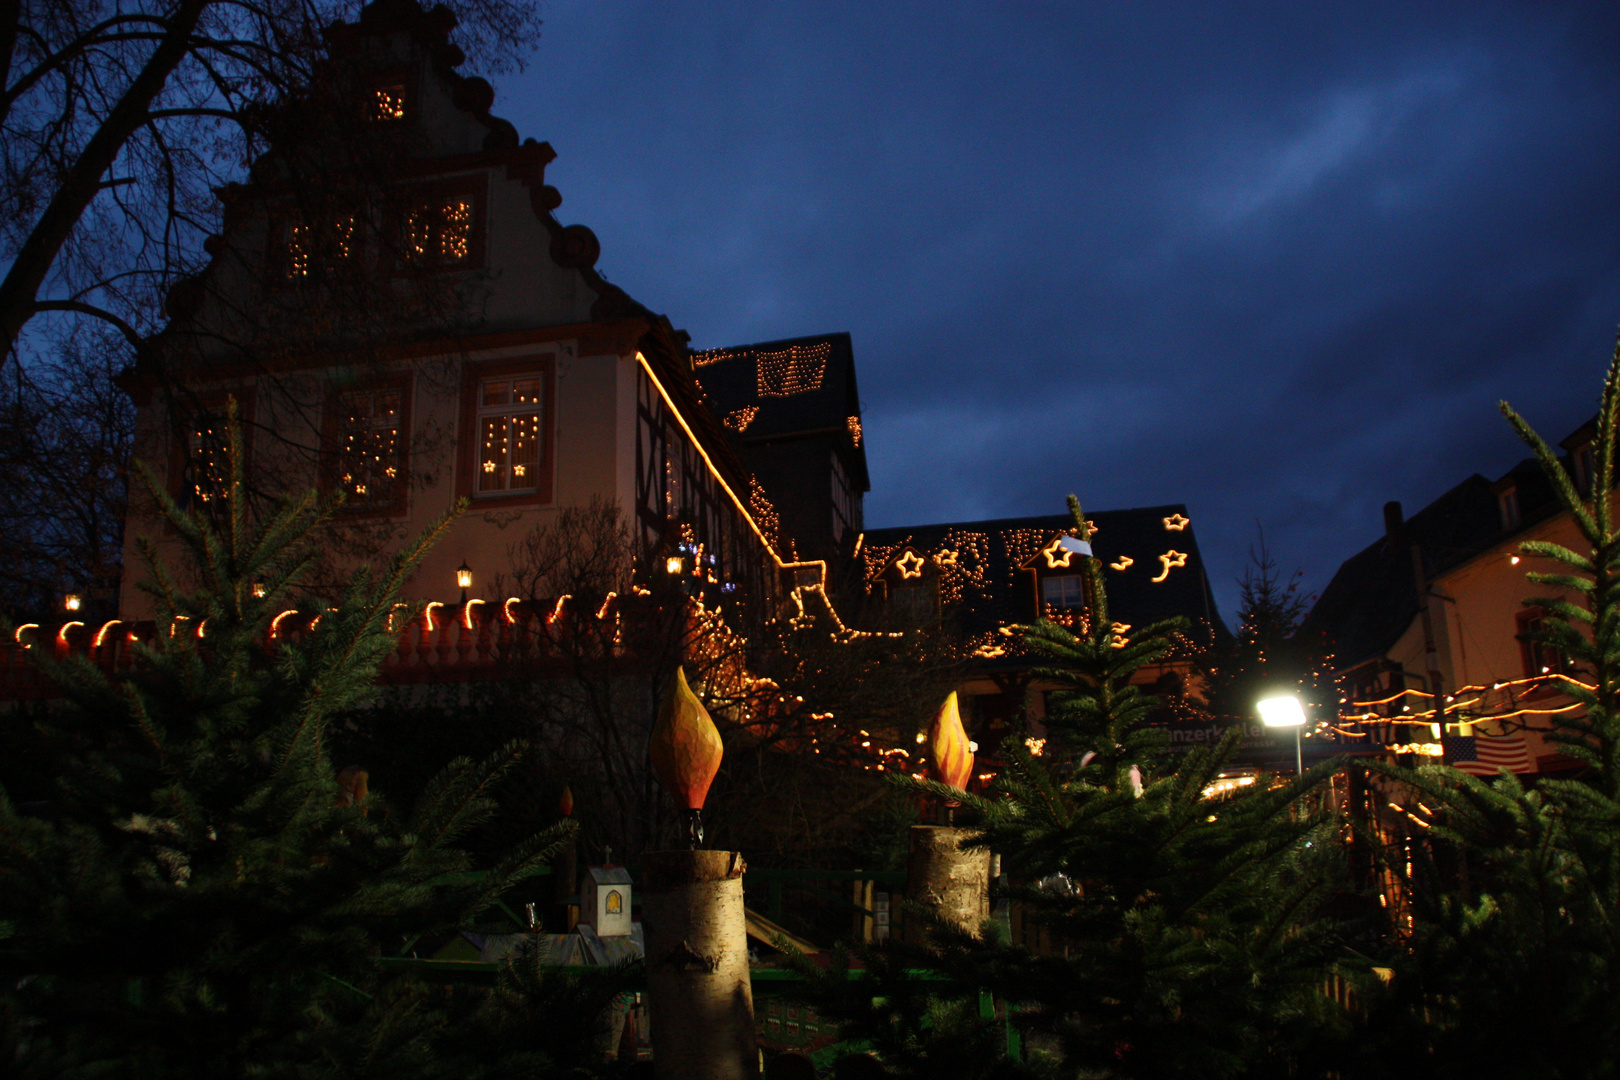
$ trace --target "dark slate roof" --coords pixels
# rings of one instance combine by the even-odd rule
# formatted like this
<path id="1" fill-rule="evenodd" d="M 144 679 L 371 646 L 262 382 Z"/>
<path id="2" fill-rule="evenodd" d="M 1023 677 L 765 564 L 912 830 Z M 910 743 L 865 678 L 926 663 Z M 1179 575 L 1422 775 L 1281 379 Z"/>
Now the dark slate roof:
<path id="1" fill-rule="evenodd" d="M 714 409 L 743 445 L 816 433 L 849 432 L 849 418 L 861 416 L 850 334 L 842 332 L 691 352 L 695 374 Z M 863 437 L 853 446 L 855 469 L 851 479 L 862 492 L 870 490 Z"/>
<path id="2" fill-rule="evenodd" d="M 1386 654 L 1419 613 L 1411 550 L 1413 543 L 1421 545 L 1424 573 L 1431 578 L 1507 540 L 1512 535 L 1556 513 L 1560 509 L 1551 484 L 1535 459 L 1525 458 L 1495 482 L 1474 473 L 1382 537 L 1343 563 L 1301 624 L 1300 634 L 1325 637 L 1335 653 L 1334 669 L 1344 671 Z M 1518 529 L 1503 530 L 1498 494 L 1508 486 L 1517 490 L 1521 523 Z"/>
<path id="3" fill-rule="evenodd" d="M 997 628 L 1034 619 L 1032 577 L 1021 568 L 1058 534 L 1072 530 L 1072 519 L 1065 514 L 867 530 L 861 552 L 869 582 L 875 581 L 908 546 L 927 558 L 941 576 L 941 602 L 946 614 L 954 614 L 971 640 L 991 645 L 1004 642 Z M 1188 518 L 1184 504 L 1086 513 L 1096 529 L 1091 541 L 1095 555 L 1105 564 L 1104 575 L 1112 621 L 1140 626 L 1176 615 L 1193 624 L 1188 636 L 1201 645 L 1230 636 L 1218 613 L 1191 524 L 1177 531 L 1166 526 Z M 1166 571 L 1160 556 L 1172 552 L 1186 555 L 1185 565 L 1170 568 L 1162 582 L 1150 580 Z M 943 551 L 956 551 L 955 566 L 939 566 L 936 557 Z"/>

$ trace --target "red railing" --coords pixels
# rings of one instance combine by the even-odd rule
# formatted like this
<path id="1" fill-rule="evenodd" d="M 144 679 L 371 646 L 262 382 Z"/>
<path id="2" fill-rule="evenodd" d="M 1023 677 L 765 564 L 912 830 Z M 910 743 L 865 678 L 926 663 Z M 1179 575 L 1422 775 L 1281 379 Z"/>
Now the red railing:
<path id="1" fill-rule="evenodd" d="M 500 602 L 473 601 L 451 605 L 432 603 L 424 611 L 403 604 L 397 609 L 398 645 L 384 660 L 378 679 L 386 683 L 455 681 L 558 666 L 581 657 L 602 658 L 630 656 L 653 635 L 668 634 L 670 618 L 681 619 L 685 630 L 691 621 L 641 596 L 606 597 Z M 59 693 L 34 662 L 40 648 L 59 658 L 81 655 L 113 677 L 131 670 L 138 661 L 137 643 L 154 644 L 160 632 L 195 635 L 207 648 L 207 625 L 180 619 L 166 629 L 150 621 L 133 622 L 113 621 L 97 627 L 74 621 L 56 626 L 24 625 L 10 641 L 0 642 L 0 701 L 54 698 Z M 266 633 L 266 641 L 293 643 L 316 631 L 330 612 L 292 609 L 277 615 Z"/>

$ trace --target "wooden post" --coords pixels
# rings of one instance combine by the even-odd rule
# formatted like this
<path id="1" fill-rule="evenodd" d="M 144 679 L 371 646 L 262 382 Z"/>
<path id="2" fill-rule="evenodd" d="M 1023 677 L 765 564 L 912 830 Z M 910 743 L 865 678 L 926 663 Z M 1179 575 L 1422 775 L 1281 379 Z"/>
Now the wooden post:
<path id="1" fill-rule="evenodd" d="M 648 998 L 655 1074 L 661 1080 L 751 1080 L 758 1075 L 758 1055 L 748 960 L 742 879 L 745 865 L 739 853 L 707 850 L 647 852 L 643 862 L 642 905 L 646 950 Z"/>
<path id="2" fill-rule="evenodd" d="M 930 910 L 942 922 L 976 934 L 989 913 L 989 885 L 991 854 L 987 849 L 960 850 L 958 842 L 972 835 L 973 830 L 946 826 L 912 826 L 909 831 L 906 896 L 909 900 Z M 923 939 L 927 926 L 919 920 L 907 920 L 903 930 L 903 939 L 914 943 Z"/>

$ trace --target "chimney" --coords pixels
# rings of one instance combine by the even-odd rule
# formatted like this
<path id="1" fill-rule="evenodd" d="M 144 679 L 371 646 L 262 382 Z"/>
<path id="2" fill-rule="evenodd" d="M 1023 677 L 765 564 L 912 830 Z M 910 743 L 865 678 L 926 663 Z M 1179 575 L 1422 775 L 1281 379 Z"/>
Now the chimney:
<path id="1" fill-rule="evenodd" d="M 1383 509 L 1386 537 L 1391 540 L 1396 539 L 1403 525 L 1403 515 L 1401 503 L 1397 501 L 1390 501 L 1385 504 Z"/>

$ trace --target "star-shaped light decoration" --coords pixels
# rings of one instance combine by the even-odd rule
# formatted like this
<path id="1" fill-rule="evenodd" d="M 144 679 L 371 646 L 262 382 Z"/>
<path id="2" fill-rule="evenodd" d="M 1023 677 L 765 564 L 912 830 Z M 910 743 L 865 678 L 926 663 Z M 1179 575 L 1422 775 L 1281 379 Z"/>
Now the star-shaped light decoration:
<path id="1" fill-rule="evenodd" d="M 914 552 L 907 550 L 894 564 L 899 568 L 902 578 L 907 579 L 921 577 L 925 561 Z"/>
<path id="2" fill-rule="evenodd" d="M 1178 512 L 1162 519 L 1164 527 L 1168 531 L 1184 531 L 1190 522 L 1189 518 Z"/>
<path id="3" fill-rule="evenodd" d="M 953 567 L 958 564 L 959 550 L 949 549 L 942 549 L 935 555 L 936 563 L 941 566 L 949 566 Z"/>
<path id="4" fill-rule="evenodd" d="M 1066 549 L 1061 545 L 1065 534 L 1060 533 L 1045 547 L 1038 553 L 1045 557 L 1048 568 L 1069 568 L 1074 552 Z"/>
<path id="5" fill-rule="evenodd" d="M 1185 567 L 1188 555 L 1172 549 L 1159 556 L 1163 568 L 1160 574 L 1150 579 L 1154 583 L 1161 582 L 1167 579 L 1172 568 Z"/>
<path id="6" fill-rule="evenodd" d="M 1113 648 L 1124 648 L 1130 643 L 1126 635 L 1133 625 L 1119 622 L 1112 622 L 1111 627 L 1113 638 L 1111 643 Z"/>
<path id="7" fill-rule="evenodd" d="M 1129 556 L 1121 556 L 1119 560 L 1108 565 L 1114 570 L 1123 572 L 1134 564 L 1134 559 Z"/>

